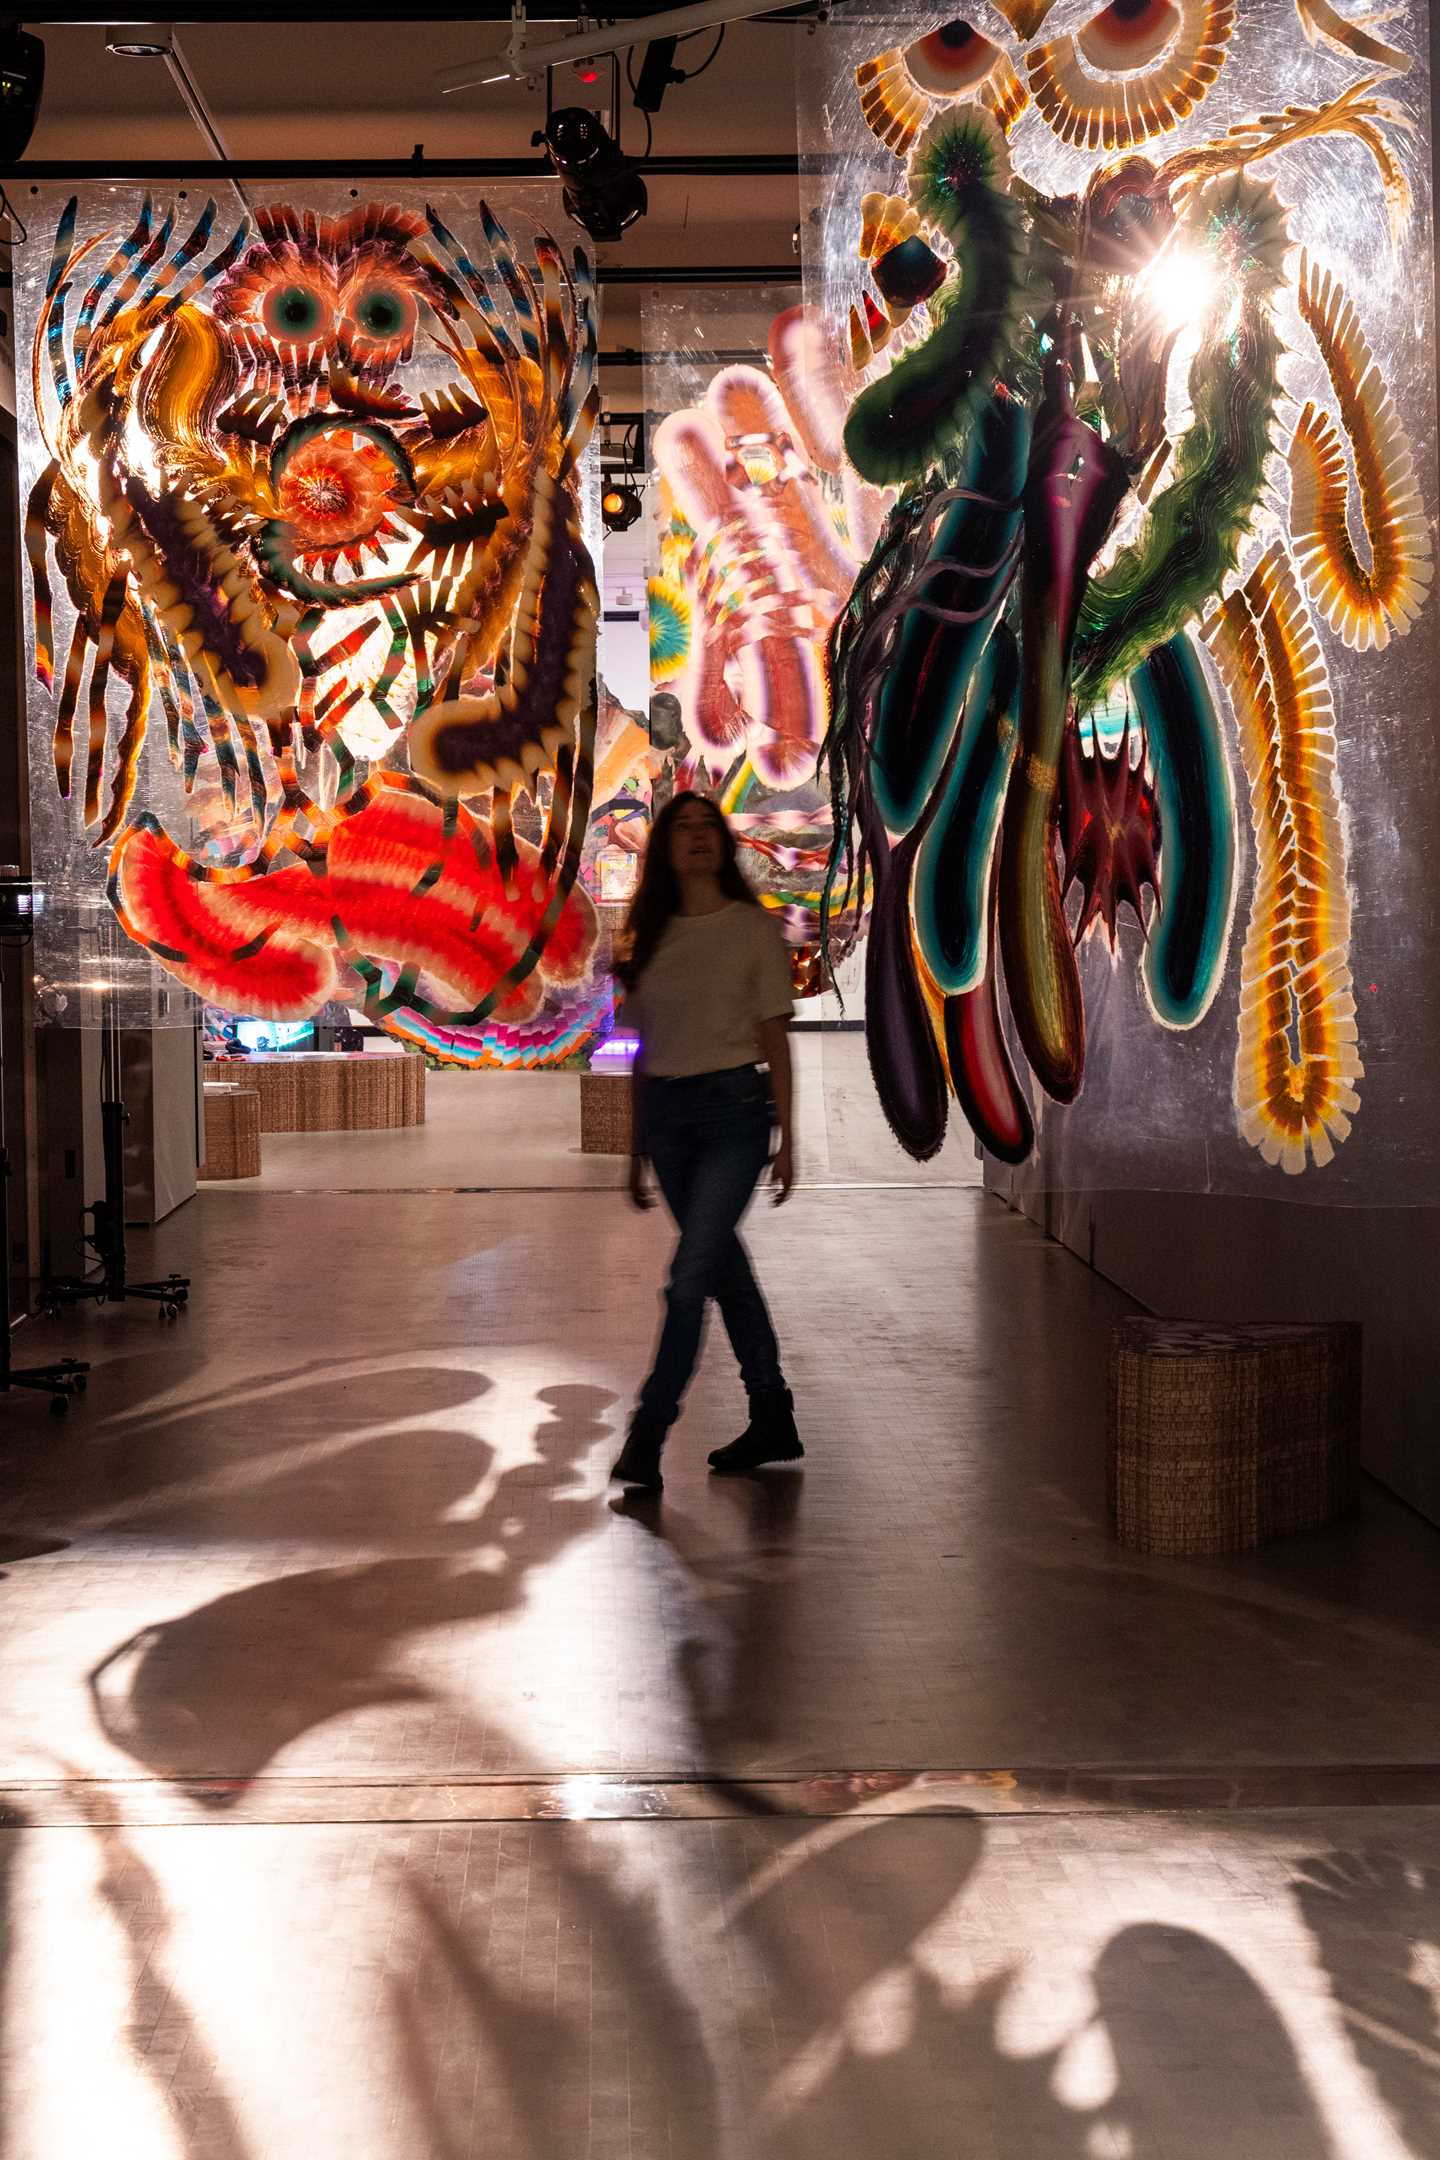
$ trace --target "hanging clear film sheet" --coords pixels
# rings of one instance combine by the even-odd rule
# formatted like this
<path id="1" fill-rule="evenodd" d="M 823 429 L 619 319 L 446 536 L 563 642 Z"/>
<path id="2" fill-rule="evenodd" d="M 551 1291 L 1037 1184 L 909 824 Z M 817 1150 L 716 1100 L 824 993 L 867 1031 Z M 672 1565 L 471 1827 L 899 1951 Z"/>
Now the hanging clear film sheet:
<path id="1" fill-rule="evenodd" d="M 868 491 L 845 479 L 826 411 L 826 338 L 797 285 L 667 287 L 648 295 L 643 312 L 647 420 L 647 601 L 653 743 L 666 757 L 660 788 L 695 787 L 719 800 L 736 832 L 743 869 L 780 922 L 790 948 L 796 1003 L 807 1182 L 973 1182 L 975 1151 L 959 1126 L 940 1155 L 922 1164 L 906 1156 L 881 1117 L 865 1058 L 863 940 L 842 960 L 838 942 L 861 927 L 863 910 L 835 895 L 836 987 L 829 987 L 822 944 L 822 897 L 834 830 L 829 785 L 816 768 L 829 716 L 824 649 L 863 558 L 865 517 L 878 524 Z"/>
<path id="2" fill-rule="evenodd" d="M 358 1009 L 400 1038 L 466 1064 L 551 1062 L 610 1023 L 585 847 L 596 729 L 597 495 L 592 467 L 597 321 L 591 271 L 547 189 L 369 195 L 360 189 L 231 191 L 159 186 L 28 190 L 15 268 L 23 375 L 20 399 L 38 1012 L 59 1025 L 93 1023 L 98 992 L 130 1023 L 189 1022 L 196 1002 L 277 1022 Z"/>
<path id="3" fill-rule="evenodd" d="M 1432 1100 L 1440 1027 L 1436 836 L 1435 380 L 1428 23 L 1421 5 L 1363 22 L 1337 0 L 1163 0 L 1144 8 L 1005 0 L 955 19 L 848 8 L 801 55 L 805 294 L 842 348 L 841 422 L 849 466 L 893 506 L 849 604 L 834 680 L 852 839 L 869 854 L 867 1025 L 877 1090 L 892 1131 L 920 1159 L 962 1117 L 994 1156 L 1057 1189 L 1152 1186 L 1361 1205 L 1440 1200 Z"/>

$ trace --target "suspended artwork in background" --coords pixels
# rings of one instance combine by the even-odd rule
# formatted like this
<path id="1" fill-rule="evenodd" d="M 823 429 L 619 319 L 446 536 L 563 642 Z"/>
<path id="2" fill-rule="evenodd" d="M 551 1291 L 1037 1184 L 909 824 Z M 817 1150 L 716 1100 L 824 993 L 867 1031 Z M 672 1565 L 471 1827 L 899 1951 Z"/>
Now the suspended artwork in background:
<path id="1" fill-rule="evenodd" d="M 223 232 L 215 209 L 96 199 L 65 204 L 34 299 L 34 421 L 44 460 L 30 493 L 24 529 L 34 591 L 34 671 L 51 700 L 54 787 L 74 804 L 124 933 L 210 1004 L 277 1021 L 304 1020 L 337 996 L 392 1032 L 472 1063 L 486 1042 L 511 1049 L 572 1031 L 592 991 L 596 914 L 577 877 L 590 797 L 595 721 L 596 583 L 581 531 L 577 464 L 596 417 L 596 328 L 590 265 L 537 230 L 523 248 L 483 203 L 473 213 L 389 204 L 359 204 L 334 215 L 275 202 Z"/>
<path id="2" fill-rule="evenodd" d="M 863 58 L 839 139 L 892 153 L 888 182 L 843 204 L 853 269 L 849 357 L 865 378 L 844 419 L 844 451 L 863 480 L 899 491 L 829 644 L 834 710 L 826 750 L 836 821 L 829 893 L 837 910 L 870 877 L 866 1015 L 872 1070 L 892 1129 L 918 1159 L 941 1145 L 949 1084 L 987 1149 L 1017 1163 L 1035 1146 L 1034 1104 L 1075 1100 L 1086 1071 L 1085 941 L 1116 938 L 1125 910 L 1139 926 L 1144 1000 L 1162 1029 L 1192 1030 L 1206 1018 L 1238 953 L 1233 1109 L 1242 1139 L 1288 1173 L 1330 1164 L 1357 1116 L 1364 1068 L 1351 966 L 1351 883 L 1334 680 L 1339 655 L 1349 682 L 1414 624 L 1430 593 L 1432 545 L 1410 445 L 1356 303 L 1330 259 L 1336 195 L 1311 217 L 1315 146 L 1324 144 L 1374 256 L 1417 249 L 1410 227 L 1413 123 L 1390 91 L 1408 56 L 1320 0 L 1276 12 L 1227 89 L 1246 117 L 1207 126 L 1207 100 L 1237 62 L 1237 0 L 1157 0 L 1095 8 L 1001 0 Z M 1285 104 L 1301 58 L 1326 69 L 1329 93 Z M 1253 875 L 1244 881 L 1244 824 L 1253 832 Z"/>
<path id="3" fill-rule="evenodd" d="M 647 585 L 652 682 L 674 693 L 693 758 L 733 822 L 747 869 L 784 924 L 800 989 L 818 989 L 821 897 L 832 838 L 831 806 L 816 769 L 830 714 L 824 652 L 830 628 L 879 529 L 886 496 L 862 483 L 844 456 L 842 433 L 849 398 L 860 385 L 820 316 L 799 305 L 777 314 L 769 333 L 770 371 L 749 363 L 723 366 L 693 405 L 668 414 L 655 431 L 654 454 L 660 482 L 660 569 Z M 856 927 L 853 902 L 846 928 Z"/>

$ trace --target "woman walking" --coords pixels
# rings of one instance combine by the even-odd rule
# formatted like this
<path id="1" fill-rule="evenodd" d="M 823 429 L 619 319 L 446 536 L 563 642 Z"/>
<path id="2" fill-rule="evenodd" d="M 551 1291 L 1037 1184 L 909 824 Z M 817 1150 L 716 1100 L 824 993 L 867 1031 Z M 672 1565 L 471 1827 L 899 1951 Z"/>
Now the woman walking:
<path id="1" fill-rule="evenodd" d="M 641 1037 L 632 1081 L 635 1139 L 630 1172 L 630 1198 L 642 1210 L 654 1204 L 645 1173 L 648 1160 L 680 1234 L 669 1271 L 659 1343 L 613 1477 L 643 1490 L 661 1489 L 661 1452 L 698 1359 L 706 1301 L 715 1298 L 749 1396 L 750 1423 L 741 1438 L 710 1453 L 712 1469 L 731 1474 L 803 1455 L 772 1322 L 736 1229 L 768 1160 L 776 1204 L 788 1197 L 794 1183 L 793 1086 L 787 1024 L 793 1011 L 788 957 L 778 926 L 761 906 L 738 865 L 735 840 L 720 810 L 705 797 L 677 794 L 655 820 L 627 929 L 627 951 L 616 972 L 626 990 L 625 1017 Z M 779 1142 L 771 1156 L 772 1101 Z M 769 1068 L 769 1089 L 756 1065 Z"/>

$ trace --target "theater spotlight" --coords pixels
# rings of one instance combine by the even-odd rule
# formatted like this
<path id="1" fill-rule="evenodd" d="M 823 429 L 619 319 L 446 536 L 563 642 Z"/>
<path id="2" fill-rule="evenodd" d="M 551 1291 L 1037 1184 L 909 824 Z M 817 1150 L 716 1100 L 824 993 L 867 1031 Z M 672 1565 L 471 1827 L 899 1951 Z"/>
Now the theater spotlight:
<path id="1" fill-rule="evenodd" d="M 622 484 L 611 484 L 606 486 L 601 499 L 602 518 L 607 530 L 615 533 L 624 532 L 636 523 L 642 513 L 642 502 L 639 492 L 631 486 Z"/>
<path id="2" fill-rule="evenodd" d="M 41 39 L 14 26 L 0 28 L 0 164 L 18 162 L 29 142 L 38 116 L 44 79 L 45 49 Z"/>
<path id="3" fill-rule="evenodd" d="M 638 171 L 626 158 L 594 112 L 578 107 L 563 107 L 549 114 L 545 128 L 532 135 L 533 146 L 542 147 L 563 184 L 564 210 L 597 242 L 616 241 L 648 208 L 647 189 Z"/>

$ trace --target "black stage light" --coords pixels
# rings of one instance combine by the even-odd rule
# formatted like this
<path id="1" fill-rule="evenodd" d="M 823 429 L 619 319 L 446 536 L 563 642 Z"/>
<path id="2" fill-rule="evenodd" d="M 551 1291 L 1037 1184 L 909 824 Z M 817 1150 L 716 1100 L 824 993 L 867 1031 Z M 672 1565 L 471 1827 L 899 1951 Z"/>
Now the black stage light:
<path id="1" fill-rule="evenodd" d="M 651 115 L 659 112 L 667 88 L 672 84 L 685 80 L 684 75 L 676 71 L 673 65 L 678 39 L 673 36 L 654 40 L 646 46 L 634 90 L 634 102 L 637 108 Z"/>
<path id="2" fill-rule="evenodd" d="M 19 161 L 30 140 L 38 116 L 44 79 L 45 49 L 40 38 L 11 25 L 0 30 L 0 165 Z"/>
<path id="3" fill-rule="evenodd" d="M 562 183 L 565 211 L 597 242 L 614 241 L 649 208 L 644 180 L 618 147 L 594 112 L 578 107 L 565 107 L 550 113 L 545 128 L 532 135 L 533 145 L 544 148 Z"/>
<path id="4" fill-rule="evenodd" d="M 602 518 L 607 530 L 619 533 L 627 530 L 636 523 L 642 513 L 642 502 L 638 491 L 629 485 L 612 483 L 605 487 L 601 500 Z"/>

